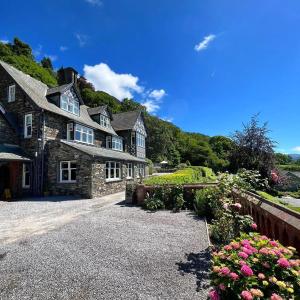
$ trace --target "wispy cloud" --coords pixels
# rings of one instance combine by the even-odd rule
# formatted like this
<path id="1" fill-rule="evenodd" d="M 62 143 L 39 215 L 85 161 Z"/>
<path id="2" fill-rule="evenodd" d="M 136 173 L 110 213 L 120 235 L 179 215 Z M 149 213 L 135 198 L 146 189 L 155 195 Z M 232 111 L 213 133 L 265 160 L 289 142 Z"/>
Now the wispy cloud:
<path id="1" fill-rule="evenodd" d="M 37 48 L 33 49 L 33 54 L 36 58 L 40 57 L 42 53 L 43 47 L 40 43 Z"/>
<path id="2" fill-rule="evenodd" d="M 68 50 L 68 47 L 66 46 L 60 46 L 59 49 L 61 52 L 64 52 Z"/>
<path id="3" fill-rule="evenodd" d="M 93 6 L 102 6 L 103 2 L 99 0 L 85 0 L 85 2 L 86 2 Z"/>
<path id="4" fill-rule="evenodd" d="M 194 48 L 197 52 L 205 50 L 209 45 L 216 37 L 216 35 L 215 34 L 211 34 L 209 35 L 204 37 L 204 39 L 196 45 L 195 46 Z"/>
<path id="5" fill-rule="evenodd" d="M 171 122 L 175 119 L 172 117 L 161 117 L 161 119 L 167 122 Z"/>
<path id="6" fill-rule="evenodd" d="M 86 44 L 88 40 L 88 36 L 83 34 L 76 33 L 75 36 L 78 42 L 80 47 L 84 47 Z"/>
<path id="7" fill-rule="evenodd" d="M 159 89 L 161 90 L 152 90 L 149 95 L 149 97 L 155 99 L 155 100 L 159 100 L 165 96 L 166 94 L 165 90 L 163 89 Z"/>
<path id="8" fill-rule="evenodd" d="M 146 107 L 147 111 L 150 113 L 155 113 L 160 109 L 160 105 L 153 100 L 149 99 L 141 103 L 142 105 Z"/>
<path id="9" fill-rule="evenodd" d="M 2 38 L 4 39 L 0 39 L 0 42 L 4 44 L 8 44 L 9 42 L 10 41 L 6 38 Z"/>
<path id="10" fill-rule="evenodd" d="M 300 152 L 300 146 L 296 146 L 292 148 L 292 151 L 299 152 Z"/>
<path id="11" fill-rule="evenodd" d="M 43 56 L 50 58 L 51 61 L 53 62 L 57 60 L 58 58 L 58 56 L 56 55 L 52 55 L 46 54 Z"/>

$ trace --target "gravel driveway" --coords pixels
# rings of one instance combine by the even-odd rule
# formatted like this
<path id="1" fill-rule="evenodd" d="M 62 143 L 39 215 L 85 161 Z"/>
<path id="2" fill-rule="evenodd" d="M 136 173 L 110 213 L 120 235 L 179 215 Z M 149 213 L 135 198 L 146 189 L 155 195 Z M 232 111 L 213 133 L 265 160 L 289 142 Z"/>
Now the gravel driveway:
<path id="1" fill-rule="evenodd" d="M 83 299 L 206 299 L 207 291 L 204 286 L 207 282 L 205 278 L 209 258 L 206 250 L 208 243 L 204 221 L 196 219 L 189 212 L 173 213 L 166 211 L 151 213 L 146 212 L 137 207 L 126 206 L 119 203 L 124 197 L 123 192 L 112 196 L 94 200 L 46 201 L 26 201 L 0 204 L 0 299 Z M 197 286 L 202 288 L 197 293 Z"/>

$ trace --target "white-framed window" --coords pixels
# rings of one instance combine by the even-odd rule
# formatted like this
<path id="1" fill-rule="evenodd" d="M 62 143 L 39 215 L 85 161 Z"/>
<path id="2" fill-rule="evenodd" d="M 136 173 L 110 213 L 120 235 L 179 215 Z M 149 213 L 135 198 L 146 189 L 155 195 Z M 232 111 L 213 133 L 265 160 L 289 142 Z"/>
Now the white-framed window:
<path id="1" fill-rule="evenodd" d="M 106 148 L 110 149 L 112 146 L 111 144 L 112 138 L 111 136 L 106 136 Z"/>
<path id="2" fill-rule="evenodd" d="M 22 187 L 25 188 L 30 188 L 30 168 L 29 164 L 25 164 L 24 162 L 23 166 L 22 175 Z"/>
<path id="3" fill-rule="evenodd" d="M 75 131 L 74 140 L 84 143 L 90 144 L 94 144 L 94 130 L 84 126 L 77 124 L 75 126 Z"/>
<path id="4" fill-rule="evenodd" d="M 145 136 L 137 132 L 136 134 L 137 146 L 144 148 L 145 148 Z"/>
<path id="5" fill-rule="evenodd" d="M 16 86 L 14 85 L 10 85 L 8 88 L 8 102 L 14 102 L 15 100 L 15 94 Z"/>
<path id="6" fill-rule="evenodd" d="M 76 182 L 77 165 L 75 161 L 64 161 L 60 162 L 60 182 L 65 183 L 69 183 Z"/>
<path id="7" fill-rule="evenodd" d="M 107 163 L 106 161 L 106 181 L 120 180 L 121 178 L 121 166 L 119 162 L 108 161 Z"/>
<path id="8" fill-rule="evenodd" d="M 74 130 L 74 124 L 72 123 L 68 123 L 67 126 L 67 140 L 70 141 L 74 139 L 74 132 L 73 134 Z"/>
<path id="9" fill-rule="evenodd" d="M 133 178 L 133 167 L 132 163 L 127 163 L 127 179 L 129 179 Z"/>
<path id="10" fill-rule="evenodd" d="M 108 117 L 101 114 L 100 115 L 100 125 L 103 127 L 109 128 L 110 126 L 110 122 Z"/>
<path id="11" fill-rule="evenodd" d="M 66 95 L 61 95 L 61 109 L 62 109 L 76 115 L 79 115 L 79 102 L 73 98 L 70 97 Z"/>
<path id="12" fill-rule="evenodd" d="M 26 114 L 24 118 L 24 136 L 25 138 L 29 138 L 32 137 L 32 114 Z"/>
<path id="13" fill-rule="evenodd" d="M 123 151 L 123 139 L 120 137 L 113 136 L 112 139 L 112 149 L 114 150 Z"/>
<path id="14" fill-rule="evenodd" d="M 136 177 L 145 177 L 145 165 L 143 164 L 138 164 L 137 167 L 138 176 Z"/>

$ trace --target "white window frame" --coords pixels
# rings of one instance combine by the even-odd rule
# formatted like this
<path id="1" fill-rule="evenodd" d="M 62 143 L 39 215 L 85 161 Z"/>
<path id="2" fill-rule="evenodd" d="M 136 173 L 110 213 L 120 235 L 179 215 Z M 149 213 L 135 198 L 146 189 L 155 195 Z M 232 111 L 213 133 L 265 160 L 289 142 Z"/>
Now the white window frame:
<path id="1" fill-rule="evenodd" d="M 113 150 L 122 151 L 123 151 L 123 140 L 122 138 L 117 136 L 113 136 L 112 139 L 112 141 L 111 146 Z"/>
<path id="2" fill-rule="evenodd" d="M 107 116 L 100 114 L 100 126 L 107 128 L 111 127 L 110 126 L 109 118 Z"/>
<path id="3" fill-rule="evenodd" d="M 137 146 L 144 148 L 145 148 L 145 136 L 138 132 L 136 134 L 136 138 Z"/>
<path id="4" fill-rule="evenodd" d="M 79 116 L 79 108 L 80 110 L 79 102 L 76 100 L 64 94 L 60 96 L 60 105 L 61 109 L 73 114 Z"/>
<path id="5" fill-rule="evenodd" d="M 94 143 L 94 130 L 90 128 L 79 124 L 75 124 L 74 136 L 74 140 L 82 143 L 89 144 L 93 145 Z M 79 139 L 77 139 L 77 131 L 79 134 Z M 86 136 L 86 141 L 84 140 L 84 136 Z"/>
<path id="6" fill-rule="evenodd" d="M 15 101 L 15 97 L 16 87 L 14 83 L 12 86 L 11 84 L 8 88 L 8 102 L 10 103 Z"/>
<path id="7" fill-rule="evenodd" d="M 133 164 L 131 163 L 127 163 L 127 179 L 132 179 L 133 177 Z"/>
<path id="8" fill-rule="evenodd" d="M 29 164 L 23 163 L 22 170 L 22 188 L 26 189 L 30 188 L 30 181 L 31 179 L 30 174 L 31 176 L 30 172 L 30 168 Z M 26 182 L 26 178 L 27 174 L 29 177 L 29 183 L 27 184 Z"/>
<path id="9" fill-rule="evenodd" d="M 74 132 L 74 128 L 74 123 L 68 123 L 67 126 L 67 140 L 69 141 L 73 140 L 71 138 L 71 132 L 73 132 Z M 73 137 L 74 135 L 74 133 L 73 133 Z"/>
<path id="10" fill-rule="evenodd" d="M 137 174 L 138 172 L 137 177 L 140 178 L 140 174 L 141 172 L 142 178 L 145 178 L 145 165 L 143 164 L 138 164 L 137 167 Z M 142 172 L 139 171 L 143 170 L 142 171 Z"/>
<path id="11" fill-rule="evenodd" d="M 121 163 L 119 162 L 111 161 L 107 161 L 106 164 L 105 170 L 105 174 L 106 182 L 114 181 L 118 181 L 122 179 L 122 177 L 121 170 L 122 172 Z M 117 176 L 117 172 L 118 174 L 119 172 L 119 176 Z M 118 172 L 117 171 L 118 169 Z"/>
<path id="12" fill-rule="evenodd" d="M 61 161 L 59 165 L 59 179 L 60 183 L 74 183 L 76 182 L 76 178 L 75 180 L 72 180 L 71 177 L 72 170 L 76 170 L 76 177 L 77 179 L 77 162 L 75 161 Z M 68 178 L 67 180 L 63 180 L 63 176 L 62 175 L 64 170 L 67 170 L 68 172 Z M 68 164 L 67 168 L 62 168 L 62 164 L 63 164 L 66 163 Z M 75 163 L 76 165 L 76 167 L 75 168 L 70 165 L 73 163 Z"/>
<path id="13" fill-rule="evenodd" d="M 25 114 L 24 119 L 24 137 L 27 138 L 31 138 L 32 136 L 32 123 L 33 119 L 32 114 Z M 30 129 L 30 135 L 29 132 L 29 127 Z M 27 117 L 28 119 L 29 117 L 29 123 L 28 121 Z"/>

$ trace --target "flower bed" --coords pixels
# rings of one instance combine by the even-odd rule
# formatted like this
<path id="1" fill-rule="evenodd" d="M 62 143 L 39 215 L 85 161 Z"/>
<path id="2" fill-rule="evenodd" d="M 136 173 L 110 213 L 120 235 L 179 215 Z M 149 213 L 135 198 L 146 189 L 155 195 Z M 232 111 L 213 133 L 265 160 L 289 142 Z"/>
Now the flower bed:
<path id="1" fill-rule="evenodd" d="M 221 250 L 213 253 L 213 263 L 211 277 L 214 288 L 210 293 L 210 298 L 215 300 L 220 299 L 243 299 L 247 300 L 256 299 L 269 299 L 273 300 L 288 299 L 299 299 L 300 291 L 300 261 L 295 254 L 295 248 L 289 247 L 284 247 L 278 242 L 253 232 L 249 234 L 243 234 L 238 238 L 221 248 Z"/>

